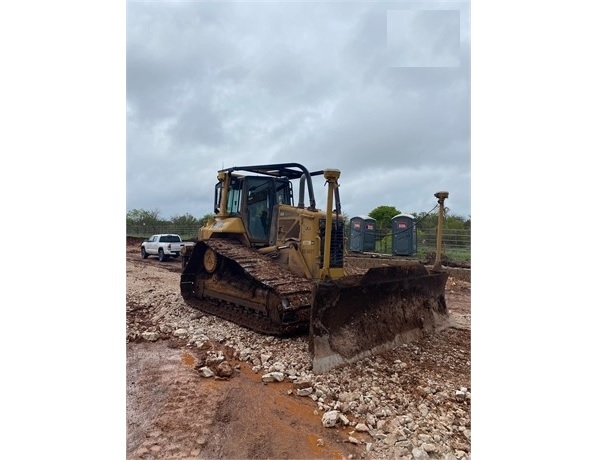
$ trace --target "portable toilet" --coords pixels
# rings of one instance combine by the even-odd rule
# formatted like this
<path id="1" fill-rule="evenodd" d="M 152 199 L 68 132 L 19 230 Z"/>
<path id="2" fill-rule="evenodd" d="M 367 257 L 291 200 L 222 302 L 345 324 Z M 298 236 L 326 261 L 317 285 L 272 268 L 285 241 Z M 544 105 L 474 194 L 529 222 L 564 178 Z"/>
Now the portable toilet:
<path id="1" fill-rule="evenodd" d="M 375 250 L 376 228 L 376 220 L 367 216 L 355 216 L 350 219 L 350 238 L 349 251 L 354 252 L 371 252 Z"/>
<path id="2" fill-rule="evenodd" d="M 417 232 L 415 219 L 412 215 L 406 214 L 400 214 L 392 217 L 392 255 L 414 256 L 417 252 Z"/>

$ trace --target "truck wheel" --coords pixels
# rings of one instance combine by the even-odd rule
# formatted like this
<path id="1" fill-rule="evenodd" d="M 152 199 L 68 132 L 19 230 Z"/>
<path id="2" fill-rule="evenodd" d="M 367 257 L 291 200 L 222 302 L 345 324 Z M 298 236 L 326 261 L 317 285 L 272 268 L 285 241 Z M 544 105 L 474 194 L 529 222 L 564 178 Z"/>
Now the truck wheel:
<path id="1" fill-rule="evenodd" d="M 145 248 L 142 247 L 141 250 L 141 254 L 142 258 L 146 259 L 148 258 L 148 254 L 145 249 Z"/>
<path id="2" fill-rule="evenodd" d="M 158 254 L 158 258 L 160 262 L 164 262 L 167 258 L 164 253 L 163 249 L 159 249 Z"/>

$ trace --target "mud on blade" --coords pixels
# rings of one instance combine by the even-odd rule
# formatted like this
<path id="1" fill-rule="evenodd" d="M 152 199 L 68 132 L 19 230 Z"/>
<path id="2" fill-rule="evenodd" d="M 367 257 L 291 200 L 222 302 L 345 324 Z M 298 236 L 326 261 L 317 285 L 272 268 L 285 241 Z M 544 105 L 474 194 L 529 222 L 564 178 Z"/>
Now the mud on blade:
<path id="1" fill-rule="evenodd" d="M 444 294 L 448 274 L 444 272 L 430 272 L 420 264 L 372 268 L 362 276 L 349 276 L 339 280 L 320 283 L 316 290 L 311 314 L 309 348 L 313 358 L 313 372 L 318 374 L 340 365 L 357 361 L 363 358 L 392 348 L 401 343 L 405 343 L 419 338 L 426 332 L 445 327 L 448 317 Z"/>

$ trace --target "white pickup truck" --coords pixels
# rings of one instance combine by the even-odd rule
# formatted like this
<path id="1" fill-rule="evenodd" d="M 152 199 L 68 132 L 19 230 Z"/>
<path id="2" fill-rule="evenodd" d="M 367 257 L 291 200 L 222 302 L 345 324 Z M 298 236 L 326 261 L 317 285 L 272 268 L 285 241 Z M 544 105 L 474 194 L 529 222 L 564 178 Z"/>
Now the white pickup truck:
<path id="1" fill-rule="evenodd" d="M 141 244 L 141 256 L 145 259 L 152 255 L 158 256 L 159 261 L 163 262 L 171 257 L 177 257 L 180 255 L 181 251 L 184 246 L 193 246 L 195 242 L 184 242 L 178 234 L 157 234 L 152 236 Z"/>

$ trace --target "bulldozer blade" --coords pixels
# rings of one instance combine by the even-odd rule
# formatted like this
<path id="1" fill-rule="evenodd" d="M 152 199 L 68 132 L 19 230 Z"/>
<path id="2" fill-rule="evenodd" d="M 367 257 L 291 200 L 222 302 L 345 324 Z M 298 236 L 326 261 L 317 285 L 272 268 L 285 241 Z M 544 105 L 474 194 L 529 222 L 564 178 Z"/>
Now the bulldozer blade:
<path id="1" fill-rule="evenodd" d="M 448 314 L 444 294 L 448 273 L 440 271 L 429 271 L 421 264 L 413 263 L 405 266 L 390 266 L 371 268 L 363 275 L 354 275 L 335 280 L 322 281 L 316 288 L 311 314 L 309 347 L 313 360 L 312 369 L 315 374 L 323 373 L 333 368 L 359 360 L 420 338 L 426 333 L 448 327 Z"/>

